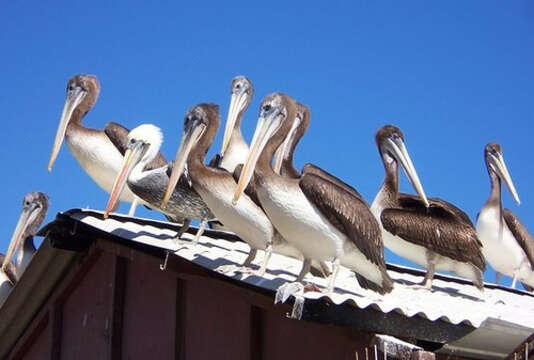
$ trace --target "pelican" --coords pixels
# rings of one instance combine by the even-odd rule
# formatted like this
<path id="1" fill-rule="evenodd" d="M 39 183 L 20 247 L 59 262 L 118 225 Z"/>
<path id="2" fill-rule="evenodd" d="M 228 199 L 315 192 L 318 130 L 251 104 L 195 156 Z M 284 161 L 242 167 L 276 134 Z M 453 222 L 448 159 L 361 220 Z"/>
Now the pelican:
<path id="1" fill-rule="evenodd" d="M 104 217 L 108 216 L 109 212 L 115 207 L 120 195 L 124 191 L 126 182 L 133 193 L 154 208 L 163 213 L 176 222 L 180 222 L 184 224 L 178 233 L 176 238 L 180 238 L 189 226 L 191 219 L 200 219 L 201 223 L 194 240 L 195 244 L 204 231 L 207 221 L 214 218 L 212 213 L 196 191 L 191 187 L 186 176 L 181 176 L 175 189 L 165 207 L 160 206 L 165 191 L 169 183 L 168 170 L 168 165 L 149 170 L 146 169 L 147 164 L 151 163 L 156 157 L 163 141 L 163 136 L 159 128 L 151 124 L 143 124 L 130 131 L 127 137 L 128 145 L 122 166 L 115 180 L 105 212 Z"/>
<path id="2" fill-rule="evenodd" d="M 33 237 L 44 219 L 48 208 L 48 198 L 43 192 L 31 192 L 25 195 L 22 205 L 22 211 L 9 244 L 7 254 L 1 258 L 2 264 L 1 268 L 0 287 L 0 302 L 4 301 L 12 287 L 21 277 L 36 250 L 33 241 Z M 16 260 L 15 265 L 12 264 L 11 260 L 16 251 L 19 250 Z"/>
<path id="3" fill-rule="evenodd" d="M 110 193 L 115 179 L 120 169 L 127 144 L 126 140 L 129 130 L 116 123 L 107 123 L 105 130 L 97 130 L 84 127 L 82 123 L 83 118 L 95 104 L 101 87 L 95 75 L 78 74 L 71 78 L 67 85 L 66 98 L 48 166 L 48 170 L 51 171 L 64 138 L 65 138 L 70 151 L 85 171 L 101 188 Z M 133 203 L 128 214 L 133 216 L 138 201 L 129 189 L 125 189 L 119 200 Z M 166 162 L 162 155 L 158 154 L 153 163 L 148 168 L 162 167 Z"/>
<path id="4" fill-rule="evenodd" d="M 232 173 L 238 164 L 243 164 L 248 154 L 248 145 L 244 140 L 241 131 L 241 123 L 243 115 L 250 103 L 254 93 L 253 85 L 248 78 L 244 76 L 237 76 L 232 80 L 231 87 L 231 99 L 227 118 L 225 128 L 221 150 L 221 156 L 220 167 Z"/>
<path id="5" fill-rule="evenodd" d="M 403 133 L 396 126 L 386 125 L 376 132 L 376 141 L 385 170 L 385 179 L 371 207 L 373 213 L 379 221 L 386 246 L 395 253 L 426 268 L 427 272 L 423 282 L 423 288 L 431 290 L 433 277 L 436 270 L 448 271 L 472 280 L 476 287 L 483 290 L 482 274 L 485 268 L 485 262 L 482 252 L 482 245 L 477 237 L 476 232 L 469 218 L 464 212 L 448 202 L 433 198 L 427 199 L 417 174 L 405 146 Z M 420 197 L 398 192 L 398 163 L 403 166 L 408 177 Z"/>
<path id="6" fill-rule="evenodd" d="M 490 143 L 485 146 L 484 157 L 491 184 L 490 195 L 479 214 L 476 227 L 478 236 L 482 243 L 484 255 L 496 272 L 496 284 L 500 282 L 501 273 L 513 278 L 512 285 L 514 289 L 518 278 L 528 285 L 534 286 L 534 241 L 528 231 L 514 214 L 508 209 L 502 209 L 501 190 L 501 180 L 505 184 L 516 202 L 520 204 L 519 197 L 505 163 L 500 145 L 496 143 Z"/>
<path id="7" fill-rule="evenodd" d="M 340 263 L 354 271 L 361 286 L 382 293 L 386 293 L 392 291 L 393 283 L 386 271 L 382 243 L 379 226 L 365 202 L 335 183 L 320 176 L 304 171 L 299 179 L 283 177 L 275 173 L 271 165 L 273 155 L 287 137 L 291 129 L 297 106 L 289 96 L 279 93 L 275 93 L 268 96 L 263 100 L 258 121 L 247 160 L 245 164 L 232 203 L 239 205 L 238 201 L 253 175 L 257 186 L 258 197 L 270 220 L 286 240 L 304 254 L 303 273 L 311 259 L 319 261 L 333 261 L 332 274 L 326 291 L 332 292 Z"/>
<path id="8" fill-rule="evenodd" d="M 223 137 L 223 141 L 220 154 L 215 155 L 209 162 L 209 166 L 214 167 L 220 167 L 231 173 L 235 173 L 236 168 L 239 164 L 243 164 L 246 159 L 248 152 L 248 145 L 244 140 L 241 131 L 241 123 L 243 115 L 250 103 L 253 96 L 254 90 L 252 84 L 248 78 L 244 76 L 236 76 L 231 83 L 231 99 Z M 210 228 L 217 230 L 229 230 L 219 221 L 209 221 Z"/>
<path id="9" fill-rule="evenodd" d="M 178 150 L 163 205 L 165 204 L 186 165 L 188 169 L 193 186 L 215 215 L 228 228 L 250 245 L 250 251 L 247 258 L 243 264 L 244 267 L 248 267 L 256 256 L 258 250 L 265 250 L 265 255 L 257 274 L 261 276 L 265 273 L 273 249 L 280 253 L 289 254 L 295 250 L 280 237 L 260 206 L 259 206 L 247 195 L 243 196 L 243 201 L 237 206 L 232 206 L 232 198 L 237 186 L 232 174 L 222 168 L 206 166 L 204 162 L 205 155 L 214 138 L 219 125 L 219 114 L 217 105 L 211 104 L 199 104 L 191 109 L 186 115 L 182 140 Z M 299 256 L 297 251 L 293 256 Z"/>

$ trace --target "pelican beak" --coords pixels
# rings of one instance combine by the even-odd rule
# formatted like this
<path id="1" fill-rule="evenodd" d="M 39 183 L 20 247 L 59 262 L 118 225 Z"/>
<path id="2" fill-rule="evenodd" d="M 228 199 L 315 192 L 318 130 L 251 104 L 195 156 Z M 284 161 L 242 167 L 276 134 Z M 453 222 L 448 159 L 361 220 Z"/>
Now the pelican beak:
<path id="1" fill-rule="evenodd" d="M 404 170 L 412 185 L 416 191 L 419 195 L 426 207 L 429 207 L 429 203 L 422 186 L 414 166 L 412 162 L 402 138 L 398 137 L 393 139 L 388 137 L 387 143 L 388 147 L 391 151 L 394 156 L 401 164 Z"/>
<path id="2" fill-rule="evenodd" d="M 48 171 L 51 171 L 54 162 L 58 154 L 63 140 L 65 135 L 66 129 L 75 108 L 80 104 L 87 94 L 87 92 L 78 86 L 74 88 L 67 91 L 67 95 L 59 124 L 53 146 L 51 155 L 48 166 Z"/>
<path id="3" fill-rule="evenodd" d="M 502 153 L 499 152 L 495 155 L 490 153 L 490 162 L 493 167 L 498 175 L 504 182 L 518 205 L 520 204 L 520 200 L 517 192 L 514 185 L 503 158 Z"/>
<path id="4" fill-rule="evenodd" d="M 296 116 L 289 132 L 284 141 L 281 145 L 276 151 L 274 156 L 273 165 L 273 170 L 278 174 L 280 174 L 281 167 L 284 160 L 289 156 L 289 152 L 294 141 L 294 138 L 296 134 L 296 130 L 300 124 L 301 120 L 300 116 Z"/>
<path id="5" fill-rule="evenodd" d="M 254 169 L 258 160 L 259 156 L 263 150 L 269 139 L 278 129 L 281 123 L 282 114 L 279 110 L 275 110 L 267 114 L 260 114 L 247 159 L 242 170 L 236 190 L 232 201 L 233 205 L 236 205 L 245 188 L 247 187 L 254 172 Z"/>
<path id="6" fill-rule="evenodd" d="M 6 272 L 10 262 L 14 254 L 20 246 L 25 235 L 29 225 L 35 220 L 41 206 L 35 203 L 31 203 L 28 205 L 24 205 L 23 209 L 18 221 L 12 237 L 10 242 L 8 248 L 4 261 L 2 264 L 2 271 Z"/>
<path id="7" fill-rule="evenodd" d="M 147 144 L 142 141 L 136 141 L 131 143 L 125 153 L 121 169 L 116 178 L 104 213 L 104 219 L 108 218 L 110 212 L 114 209 L 118 202 L 121 194 L 126 184 L 127 180 L 136 164 L 140 161 L 145 152 L 145 148 Z"/>
<path id="8" fill-rule="evenodd" d="M 184 171 L 189 155 L 193 147 L 198 141 L 206 130 L 206 124 L 194 121 L 191 125 L 184 130 L 179 148 L 178 148 L 175 160 L 166 191 L 162 201 L 161 208 L 165 208 L 176 186 L 180 177 Z"/>
<path id="9" fill-rule="evenodd" d="M 235 124 L 241 111 L 245 107 L 248 95 L 247 91 L 243 91 L 238 94 L 236 93 L 232 93 L 228 115 L 225 127 L 225 129 L 221 151 L 221 156 L 224 156 L 230 141 Z"/>

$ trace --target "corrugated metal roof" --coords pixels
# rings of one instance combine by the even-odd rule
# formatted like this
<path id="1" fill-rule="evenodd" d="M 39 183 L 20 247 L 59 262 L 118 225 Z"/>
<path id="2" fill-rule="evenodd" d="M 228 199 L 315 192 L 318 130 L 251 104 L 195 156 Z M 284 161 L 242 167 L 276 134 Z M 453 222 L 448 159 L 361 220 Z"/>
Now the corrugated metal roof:
<path id="1" fill-rule="evenodd" d="M 415 290 L 409 286 L 421 282 L 424 275 L 422 271 L 405 267 L 394 266 L 387 271 L 395 282 L 395 288 L 390 294 L 382 295 L 360 288 L 352 272 L 342 268 L 336 281 L 335 293 L 328 295 L 316 292 L 306 292 L 303 297 L 310 299 L 327 298 L 335 304 L 347 303 L 362 309 L 371 308 L 385 313 L 396 312 L 409 317 L 418 316 L 433 321 L 440 320 L 454 324 L 465 324 L 478 328 L 489 322 L 508 323 L 530 332 L 534 331 L 534 296 L 524 292 L 496 286 L 487 286 L 483 294 L 468 282 L 449 276 L 437 276 L 433 283 L 435 291 Z M 163 222 L 118 216 L 103 221 L 99 211 L 81 210 L 66 213 L 71 217 L 95 228 L 125 239 L 171 251 L 176 255 L 214 271 L 228 270 L 228 266 L 239 265 L 245 260 L 249 247 L 243 242 L 226 240 L 217 236 L 218 232 L 206 232 L 197 246 L 192 246 L 189 241 L 194 236 L 187 233 L 182 237 L 186 240 L 175 242 L 176 226 Z M 225 272 L 226 276 L 270 290 L 275 290 L 282 284 L 294 281 L 301 268 L 301 261 L 273 253 L 266 274 L 262 277 L 252 274 Z M 322 288 L 326 287 L 326 279 L 308 275 L 305 280 Z M 263 257 L 261 253 L 253 263 L 258 266 Z"/>

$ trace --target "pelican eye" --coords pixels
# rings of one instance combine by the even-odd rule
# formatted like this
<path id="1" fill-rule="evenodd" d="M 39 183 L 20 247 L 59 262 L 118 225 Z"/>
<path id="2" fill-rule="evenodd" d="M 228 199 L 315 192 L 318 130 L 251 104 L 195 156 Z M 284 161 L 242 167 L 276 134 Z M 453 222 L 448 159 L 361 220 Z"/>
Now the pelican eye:
<path id="1" fill-rule="evenodd" d="M 130 144 L 134 144 L 135 143 L 135 139 L 133 138 L 130 139 Z"/>
<path id="2" fill-rule="evenodd" d="M 268 112 L 269 111 L 271 110 L 272 106 L 270 104 L 266 104 L 265 106 L 264 104 L 263 110 Z"/>

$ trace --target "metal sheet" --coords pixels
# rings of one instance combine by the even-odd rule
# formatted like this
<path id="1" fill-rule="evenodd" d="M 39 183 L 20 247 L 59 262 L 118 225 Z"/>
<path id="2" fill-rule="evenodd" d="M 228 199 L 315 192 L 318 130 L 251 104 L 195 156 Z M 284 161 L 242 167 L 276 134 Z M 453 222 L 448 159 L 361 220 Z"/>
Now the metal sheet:
<path id="1" fill-rule="evenodd" d="M 486 288 L 484 292 L 479 291 L 469 283 L 464 283 L 451 276 L 438 276 L 434 282 L 434 291 L 414 290 L 410 285 L 421 282 L 424 273 L 416 269 L 397 267 L 395 271 L 388 271 L 395 282 L 393 293 L 382 295 L 360 288 L 353 274 L 347 269 L 342 269 L 337 279 L 335 292 L 330 295 L 317 292 L 307 292 L 304 296 L 311 299 L 326 298 L 336 304 L 348 303 L 363 309 L 369 307 L 386 313 L 394 311 L 409 317 L 418 316 L 434 321 L 441 320 L 455 324 L 465 323 L 478 328 L 486 320 L 492 318 L 534 329 L 534 296 L 525 292 L 512 291 L 502 288 Z M 249 247 L 244 243 L 212 238 L 207 231 L 196 248 L 188 242 L 193 238 L 193 234 L 184 234 L 185 241 L 174 241 L 176 231 L 162 227 L 142 224 L 137 218 L 136 222 L 128 221 L 127 217 L 102 220 L 96 211 L 81 211 L 70 215 L 75 219 L 122 238 L 171 251 L 176 255 L 215 271 L 224 265 L 239 265 L 245 260 Z M 283 283 L 294 280 L 300 271 L 301 261 L 277 254 L 273 254 L 266 274 L 262 278 L 253 274 L 225 273 L 225 275 L 274 291 Z M 322 288 L 326 287 L 326 279 L 308 275 L 306 280 Z M 258 267 L 263 257 L 261 252 L 254 263 Z"/>

